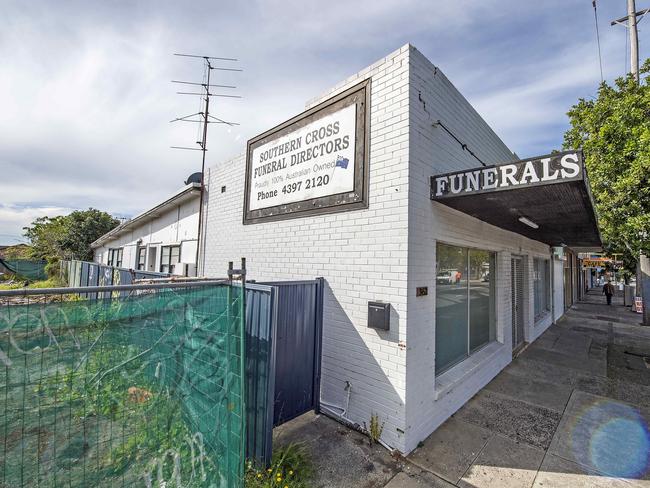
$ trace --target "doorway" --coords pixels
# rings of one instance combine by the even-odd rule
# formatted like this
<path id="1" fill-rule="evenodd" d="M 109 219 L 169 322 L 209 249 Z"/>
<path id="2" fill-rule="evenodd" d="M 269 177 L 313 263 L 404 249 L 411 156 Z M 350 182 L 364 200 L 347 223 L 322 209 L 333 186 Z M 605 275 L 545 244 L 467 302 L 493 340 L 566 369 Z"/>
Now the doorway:
<path id="1" fill-rule="evenodd" d="M 512 314 L 512 338 L 513 352 L 522 347 L 525 339 L 524 334 L 524 306 L 523 302 L 524 294 L 524 273 L 523 258 L 519 256 L 511 258 L 511 292 Z"/>

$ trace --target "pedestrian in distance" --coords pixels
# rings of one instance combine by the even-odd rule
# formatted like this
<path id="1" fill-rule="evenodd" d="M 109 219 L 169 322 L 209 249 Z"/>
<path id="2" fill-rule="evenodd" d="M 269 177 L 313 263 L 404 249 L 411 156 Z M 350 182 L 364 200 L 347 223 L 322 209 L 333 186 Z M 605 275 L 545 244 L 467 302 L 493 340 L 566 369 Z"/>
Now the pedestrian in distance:
<path id="1" fill-rule="evenodd" d="M 611 306 L 612 298 L 615 292 L 615 289 L 611 282 L 611 280 L 607 280 L 609 281 L 603 286 L 603 292 L 606 296 L 607 302 L 607 304 Z"/>

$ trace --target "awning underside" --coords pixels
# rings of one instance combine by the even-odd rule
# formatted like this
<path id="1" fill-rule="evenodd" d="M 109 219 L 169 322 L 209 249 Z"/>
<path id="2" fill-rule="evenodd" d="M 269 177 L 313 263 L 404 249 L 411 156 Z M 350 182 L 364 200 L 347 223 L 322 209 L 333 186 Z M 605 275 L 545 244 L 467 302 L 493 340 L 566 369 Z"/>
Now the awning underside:
<path id="1" fill-rule="evenodd" d="M 601 242 L 591 198 L 584 180 L 569 182 L 474 194 L 459 194 L 438 202 L 496 226 L 554 246 L 564 245 L 572 247 L 600 248 Z M 535 229 L 519 221 L 521 216 L 540 226 Z"/>

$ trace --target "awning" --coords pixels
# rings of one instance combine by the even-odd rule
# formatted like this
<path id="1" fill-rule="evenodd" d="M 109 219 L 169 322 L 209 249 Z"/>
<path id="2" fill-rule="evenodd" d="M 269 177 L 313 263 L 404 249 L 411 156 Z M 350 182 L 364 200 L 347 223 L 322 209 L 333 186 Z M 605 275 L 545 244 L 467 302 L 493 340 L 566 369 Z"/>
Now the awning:
<path id="1" fill-rule="evenodd" d="M 554 246 L 565 245 L 572 248 L 601 248 L 601 239 L 597 224 L 597 218 L 581 151 L 569 151 L 530 159 L 439 175 L 431 176 L 431 199 L 496 226 Z"/>

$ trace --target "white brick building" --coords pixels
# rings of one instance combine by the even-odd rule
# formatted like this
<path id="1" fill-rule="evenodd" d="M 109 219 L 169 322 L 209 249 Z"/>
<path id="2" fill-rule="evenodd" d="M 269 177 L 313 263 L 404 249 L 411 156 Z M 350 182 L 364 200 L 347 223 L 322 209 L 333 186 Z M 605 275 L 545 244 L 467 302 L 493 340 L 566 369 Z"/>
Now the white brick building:
<path id="1" fill-rule="evenodd" d="M 200 275 L 223 276 L 228 262 L 247 257 L 248 278 L 264 281 L 311 279 L 321 275 L 326 281 L 323 325 L 321 399 L 323 407 L 337 413 L 345 409 L 345 419 L 364 425 L 374 413 L 385 423 L 382 439 L 386 444 L 407 454 L 509 363 L 513 357 L 512 258 L 516 256 L 523 270 L 522 293 L 523 333 L 517 340 L 530 342 L 542 333 L 564 310 L 563 261 L 552 260 L 549 244 L 489 224 L 430 199 L 430 176 L 479 166 L 467 147 L 488 166 L 517 159 L 440 70 L 412 46 L 406 45 L 306 104 L 308 109 L 366 80 L 370 80 L 368 206 L 364 209 L 243 225 L 246 154 L 212 167 L 206 173 L 206 221 Z M 460 343 L 444 343 L 454 332 L 437 335 L 449 321 L 436 322 L 436 314 L 457 314 L 466 290 L 467 302 L 466 330 L 461 327 Z M 368 301 L 391 303 L 389 331 L 368 328 Z M 436 249 L 462 257 L 468 268 L 461 272 L 444 265 Z M 466 333 L 468 350 L 448 359 L 448 349 L 461 347 Z M 346 384 L 351 386 L 348 403 Z"/>
<path id="2" fill-rule="evenodd" d="M 98 239 L 91 245 L 94 250 L 94 262 L 128 269 L 170 273 L 177 275 L 194 276 L 196 272 L 196 260 L 198 233 L 200 189 L 200 183 L 189 183 L 163 202 L 123 223 Z"/>

